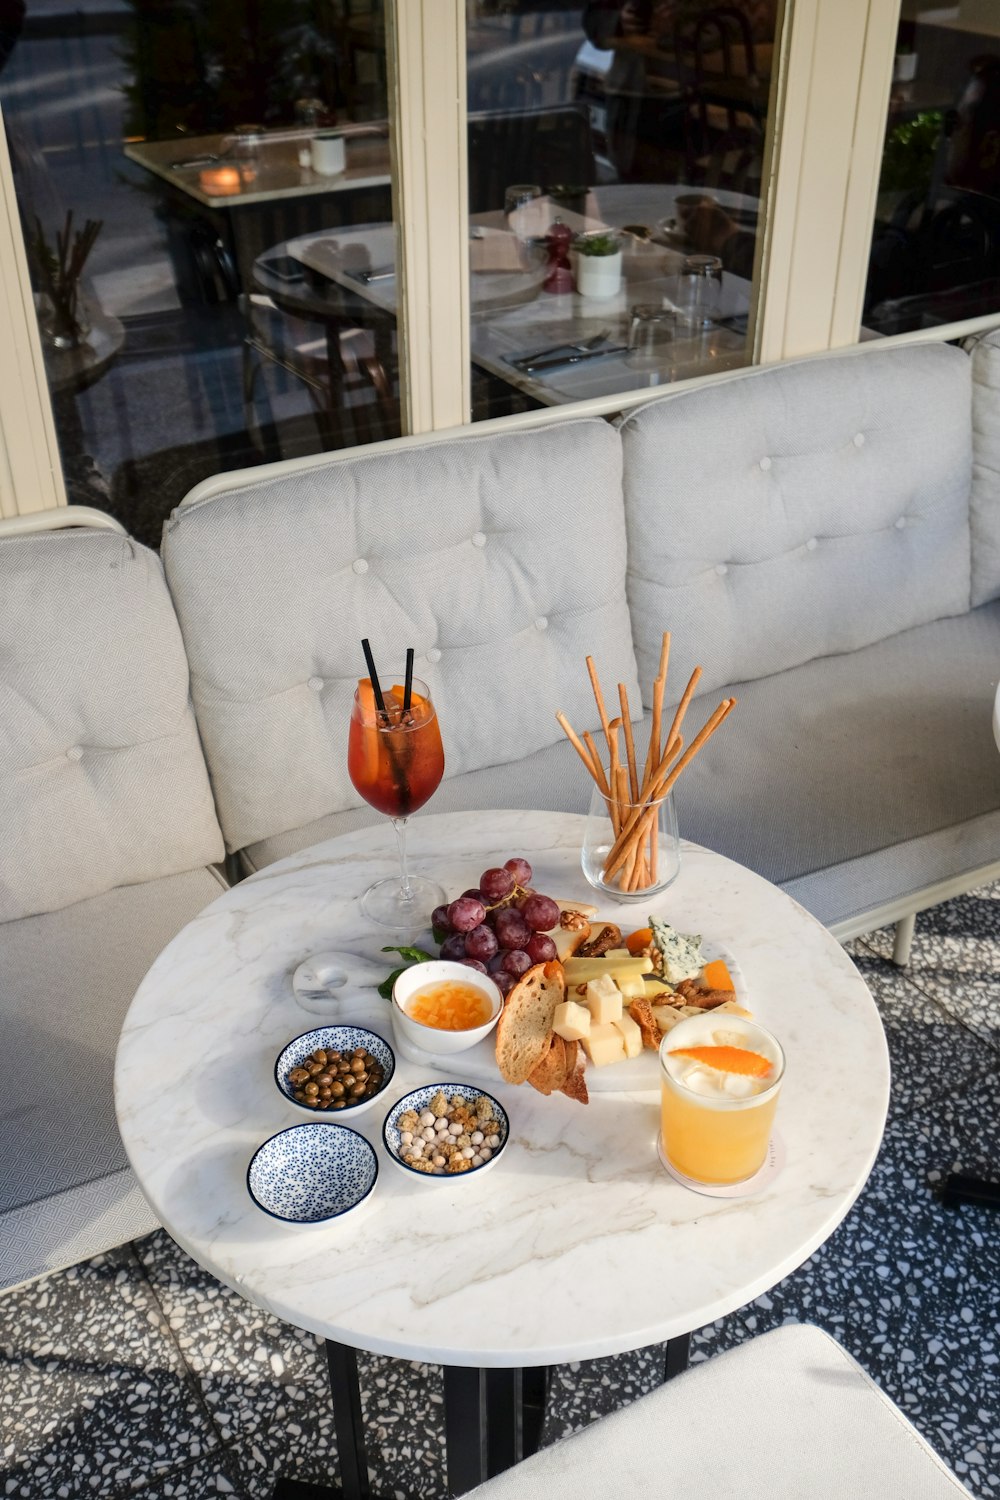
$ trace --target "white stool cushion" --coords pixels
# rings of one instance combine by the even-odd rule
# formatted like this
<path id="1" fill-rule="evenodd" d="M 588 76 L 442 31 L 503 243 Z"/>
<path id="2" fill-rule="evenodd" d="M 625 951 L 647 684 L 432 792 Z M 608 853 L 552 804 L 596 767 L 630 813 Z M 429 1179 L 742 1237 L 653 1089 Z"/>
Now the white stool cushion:
<path id="1" fill-rule="evenodd" d="M 668 1500 L 867 1500 L 953 1500 L 969 1494 L 889 1399 L 835 1341 L 814 1326 L 790 1325 L 758 1337 L 730 1352 L 696 1366 L 673 1381 L 568 1440 L 554 1445 L 471 1492 L 482 1500 L 583 1500 L 613 1496 Z"/>

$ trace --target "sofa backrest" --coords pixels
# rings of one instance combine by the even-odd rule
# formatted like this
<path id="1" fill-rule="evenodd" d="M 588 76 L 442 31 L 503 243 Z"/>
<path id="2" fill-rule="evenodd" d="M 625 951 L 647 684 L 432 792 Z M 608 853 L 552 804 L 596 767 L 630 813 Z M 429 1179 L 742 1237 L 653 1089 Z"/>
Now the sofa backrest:
<path id="1" fill-rule="evenodd" d="M 0 922 L 55 910 L 119 886 L 186 871 L 223 857 L 222 841 L 188 693 L 188 669 L 180 633 L 157 557 L 125 536 L 97 529 L 0 537 L 0 660 Z"/>
<path id="2" fill-rule="evenodd" d="M 696 660 L 705 669 L 699 692 L 763 677 L 823 656 L 849 651 L 937 618 L 966 612 L 970 606 L 969 500 L 971 472 L 970 360 L 959 350 L 939 343 L 829 356 L 745 372 L 726 382 L 670 396 L 635 409 L 621 420 L 629 554 L 628 591 L 640 677 L 646 687 L 654 678 L 663 627 L 674 632 L 671 678 L 679 690 Z"/>
<path id="3" fill-rule="evenodd" d="M 970 513 L 972 552 L 972 603 L 974 607 L 1000 597 L 1000 330 L 971 339 L 973 448 L 973 462 Z"/>
<path id="4" fill-rule="evenodd" d="M 517 760 L 562 738 L 554 713 L 563 708 L 579 730 L 598 727 L 583 658 L 593 652 L 605 683 L 625 682 L 636 706 L 638 689 L 625 591 L 625 543 L 619 435 L 603 421 L 576 420 L 530 431 L 400 443 L 270 475 L 264 469 L 239 486 L 181 505 L 164 529 L 163 558 L 191 664 L 193 696 L 227 845 L 236 849 L 362 803 L 347 777 L 346 750 L 351 704 L 358 678 L 367 674 L 359 638 L 370 637 L 377 667 L 400 667 L 408 645 L 416 649 L 416 675 L 429 683 L 439 714 L 449 775 Z"/>

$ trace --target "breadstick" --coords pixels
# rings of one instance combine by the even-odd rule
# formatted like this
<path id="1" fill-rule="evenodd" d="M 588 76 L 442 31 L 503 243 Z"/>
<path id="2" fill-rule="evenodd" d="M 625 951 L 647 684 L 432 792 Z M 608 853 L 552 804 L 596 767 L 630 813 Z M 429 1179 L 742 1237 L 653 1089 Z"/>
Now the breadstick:
<path id="1" fill-rule="evenodd" d="M 625 740 L 631 799 L 633 803 L 638 802 L 639 788 L 635 756 L 635 749 L 626 688 L 623 683 L 619 683 L 618 688 L 620 707 Z"/>
<path id="2" fill-rule="evenodd" d="M 588 655 L 585 659 L 602 727 L 609 749 L 611 742 L 611 730 L 595 665 L 592 657 Z"/>
<path id="3" fill-rule="evenodd" d="M 555 717 L 580 758 L 594 779 L 598 781 L 596 757 L 592 760 L 590 754 L 573 729 L 562 710 L 556 712 Z"/>
<path id="4" fill-rule="evenodd" d="M 609 855 L 604 867 L 604 877 L 607 882 L 623 865 L 641 819 L 649 811 L 650 805 L 666 796 L 682 772 L 735 706 L 736 699 L 728 699 L 721 702 L 686 751 L 671 769 L 667 767 L 668 752 L 661 759 L 661 770 L 651 788 L 644 807 L 636 808 L 632 816 L 624 827 Z"/>

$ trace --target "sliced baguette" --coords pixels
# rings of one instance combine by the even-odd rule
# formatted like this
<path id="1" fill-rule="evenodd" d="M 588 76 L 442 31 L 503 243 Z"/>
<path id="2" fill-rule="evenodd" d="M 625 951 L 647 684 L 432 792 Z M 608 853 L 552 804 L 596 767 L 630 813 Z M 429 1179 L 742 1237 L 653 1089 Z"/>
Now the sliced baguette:
<path id="1" fill-rule="evenodd" d="M 586 1059 L 582 1048 L 576 1041 L 566 1043 L 568 1072 L 566 1079 L 559 1090 L 568 1097 L 583 1104 L 589 1104 L 589 1096 L 585 1077 Z"/>
<path id="2" fill-rule="evenodd" d="M 555 1007 L 565 996 L 565 979 L 562 965 L 556 961 L 528 969 L 508 995 L 496 1032 L 496 1059 L 501 1076 L 510 1084 L 523 1084 L 549 1051 Z"/>
<path id="3" fill-rule="evenodd" d="M 548 1051 L 528 1076 L 527 1082 L 539 1092 L 547 1096 L 561 1088 L 566 1081 L 569 1071 L 569 1065 L 567 1059 L 567 1043 L 556 1033 L 552 1031 Z"/>

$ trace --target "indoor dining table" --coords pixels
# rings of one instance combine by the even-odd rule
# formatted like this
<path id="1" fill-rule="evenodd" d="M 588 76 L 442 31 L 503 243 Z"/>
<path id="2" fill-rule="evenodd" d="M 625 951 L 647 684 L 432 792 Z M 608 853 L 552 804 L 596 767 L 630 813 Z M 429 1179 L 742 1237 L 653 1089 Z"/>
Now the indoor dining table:
<path id="1" fill-rule="evenodd" d="M 369 1492 L 355 1350 L 444 1365 L 446 1455 L 452 1494 L 513 1463 L 537 1441 L 537 1399 L 547 1366 L 665 1344 L 664 1378 L 685 1366 L 689 1332 L 752 1300 L 800 1265 L 836 1228 L 861 1190 L 879 1147 L 888 1099 L 889 1070 L 884 1035 L 872 998 L 845 951 L 810 914 L 760 876 L 701 847 L 683 844 L 680 876 L 648 908 L 679 929 L 721 942 L 736 958 L 752 1011 L 781 1038 L 787 1061 L 768 1171 L 750 1196 L 702 1196 L 669 1177 L 657 1158 L 658 1089 L 643 1072 L 640 1087 L 608 1092 L 593 1069 L 590 1105 L 493 1080 L 479 1085 L 500 1099 L 510 1118 L 510 1139 L 492 1171 L 456 1179 L 416 1177 L 389 1161 L 379 1132 L 389 1105 L 418 1084 L 463 1080 L 461 1053 L 445 1076 L 396 1047 L 397 1067 L 384 1100 L 350 1123 L 375 1145 L 380 1173 L 365 1204 L 327 1225 L 295 1226 L 264 1214 L 247 1194 L 247 1162 L 264 1139 L 304 1117 L 274 1083 L 275 1058 L 289 1039 L 322 1023 L 299 1005 L 290 982 L 297 965 L 322 949 L 353 953 L 361 970 L 379 974 L 391 936 L 362 916 L 359 899 L 372 879 L 393 872 L 395 840 L 388 822 L 330 840 L 271 865 L 220 896 L 167 946 L 141 985 L 123 1025 L 116 1065 L 116 1106 L 122 1138 L 137 1178 L 164 1227 L 198 1263 L 256 1305 L 327 1340 L 343 1494 L 359 1500 Z M 457 896 L 487 867 L 515 853 L 530 860 L 536 888 L 569 900 L 591 895 L 579 868 L 583 817 L 547 812 L 494 811 L 420 816 L 413 821 L 410 864 Z M 337 1020 L 355 1021 L 392 1039 L 389 1003 L 359 980 L 335 1002 Z M 622 909 L 605 903 L 602 912 L 623 921 Z"/>

